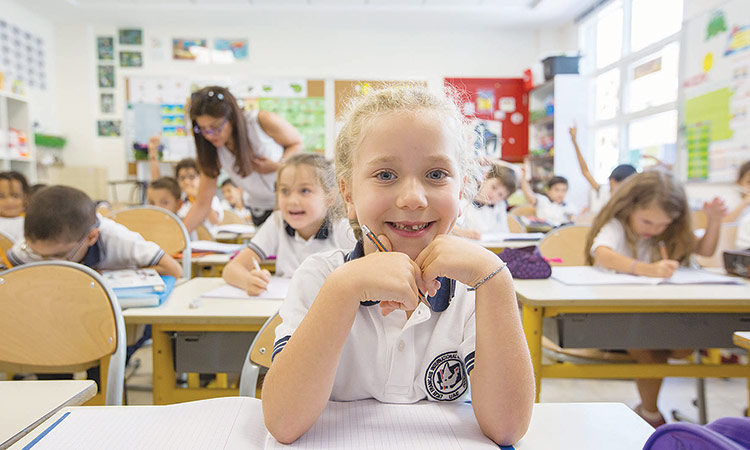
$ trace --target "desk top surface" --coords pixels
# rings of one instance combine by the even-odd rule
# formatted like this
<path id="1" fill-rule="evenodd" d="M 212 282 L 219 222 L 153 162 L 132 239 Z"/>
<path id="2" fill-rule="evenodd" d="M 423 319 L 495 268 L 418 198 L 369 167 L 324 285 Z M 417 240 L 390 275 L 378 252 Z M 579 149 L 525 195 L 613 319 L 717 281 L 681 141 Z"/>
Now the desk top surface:
<path id="1" fill-rule="evenodd" d="M 528 433 L 514 446 L 517 450 L 567 449 L 586 450 L 599 450 L 605 448 L 609 450 L 629 450 L 642 448 L 654 429 L 623 404 L 619 403 L 545 403 L 535 404 Z M 65 408 L 11 448 L 19 450 L 66 412 L 81 408 Z M 133 414 L 139 414 L 143 407 L 120 406 L 107 408 L 131 409 Z M 254 448 L 252 442 L 246 442 L 244 448 Z M 210 433 L 210 430 L 192 430 L 198 433 Z M 86 407 L 88 411 L 102 407 Z M 224 441 L 216 448 L 223 448 Z"/>
<path id="2" fill-rule="evenodd" d="M 97 388 L 94 380 L 55 380 L 53 381 L 0 381 L 0 437 L 0 446 L 20 438 L 60 409 L 67 406 L 81 405 L 96 394 Z"/>
<path id="3" fill-rule="evenodd" d="M 227 284 L 222 278 L 194 278 L 176 287 L 167 300 L 161 305 L 157 307 L 129 308 L 123 311 L 123 318 L 127 324 L 158 324 L 162 323 L 203 324 L 225 325 L 230 324 L 262 324 L 277 312 L 281 304 L 282 299 L 245 299 L 201 298 L 200 294 Z M 191 307 L 191 303 L 198 298 L 197 307 Z"/>
<path id="4" fill-rule="evenodd" d="M 587 286 L 577 285 L 567 285 L 551 278 L 540 280 L 514 280 L 515 289 L 520 302 L 533 306 L 708 306 L 746 306 L 750 311 L 750 286 L 744 279 L 742 285 L 697 284 L 693 285 L 598 285 Z"/>

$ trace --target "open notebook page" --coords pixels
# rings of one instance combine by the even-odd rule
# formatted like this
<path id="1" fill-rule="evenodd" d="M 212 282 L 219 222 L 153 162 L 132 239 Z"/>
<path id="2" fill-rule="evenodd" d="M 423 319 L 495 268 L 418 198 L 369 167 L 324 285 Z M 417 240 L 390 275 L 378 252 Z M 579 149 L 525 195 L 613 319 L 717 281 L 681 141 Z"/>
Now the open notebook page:
<path id="1" fill-rule="evenodd" d="M 291 282 L 291 278 L 271 277 L 268 287 L 266 291 L 257 296 L 250 296 L 242 289 L 226 284 L 201 294 L 201 297 L 208 298 L 221 298 L 244 299 L 262 298 L 265 299 L 285 299 Z"/>
<path id="2" fill-rule="evenodd" d="M 646 285 L 669 284 L 742 284 L 738 279 L 701 270 L 683 267 L 678 268 L 674 275 L 669 279 L 630 275 L 590 266 L 557 266 L 552 268 L 552 278 L 568 285 Z"/>

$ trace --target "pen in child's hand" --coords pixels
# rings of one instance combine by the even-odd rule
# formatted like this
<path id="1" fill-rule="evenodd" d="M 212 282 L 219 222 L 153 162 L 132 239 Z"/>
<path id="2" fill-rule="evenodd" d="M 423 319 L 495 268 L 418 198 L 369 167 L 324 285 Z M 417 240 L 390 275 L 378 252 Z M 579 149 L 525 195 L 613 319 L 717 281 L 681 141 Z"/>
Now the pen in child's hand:
<path id="1" fill-rule="evenodd" d="M 365 225 L 361 225 L 361 229 L 364 234 L 375 246 L 379 252 L 386 252 L 388 251 L 371 230 Z M 419 297 L 420 301 L 424 302 L 429 305 L 426 301 L 426 298 L 422 291 L 418 289 Z"/>
<path id="2" fill-rule="evenodd" d="M 258 262 L 255 258 L 252 258 L 254 268 L 259 271 L 261 270 L 261 269 Z"/>
<path id="3" fill-rule="evenodd" d="M 659 244 L 658 242 L 661 258 L 664 260 L 669 259 L 669 256 L 664 241 L 659 241 Z"/>

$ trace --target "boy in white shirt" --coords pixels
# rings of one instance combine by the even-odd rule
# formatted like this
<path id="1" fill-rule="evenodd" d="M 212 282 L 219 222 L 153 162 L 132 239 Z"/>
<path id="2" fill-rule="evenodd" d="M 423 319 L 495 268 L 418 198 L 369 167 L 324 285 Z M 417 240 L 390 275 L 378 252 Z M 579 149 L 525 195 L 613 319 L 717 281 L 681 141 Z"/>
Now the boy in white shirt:
<path id="1" fill-rule="evenodd" d="M 505 233 L 509 232 L 507 217 L 507 199 L 517 188 L 517 177 L 511 168 L 498 165 L 493 163 L 471 205 L 466 207 L 457 225 L 451 232 L 455 235 L 479 240 L 483 234 L 490 233 Z"/>
<path id="2" fill-rule="evenodd" d="M 536 206 L 536 216 L 550 224 L 551 226 L 556 227 L 566 223 L 572 222 L 575 212 L 572 207 L 564 202 L 568 189 L 568 183 L 567 179 L 561 176 L 553 176 L 547 183 L 546 194 L 538 194 L 533 191 L 525 175 L 525 169 L 521 180 L 521 188 L 529 204 Z"/>
<path id="3" fill-rule="evenodd" d="M 230 179 L 226 179 L 221 185 L 221 189 L 223 197 L 221 204 L 224 210 L 228 210 L 234 212 L 244 223 L 252 223 L 252 218 L 250 210 L 244 205 L 242 190 L 238 188 L 234 182 Z"/>

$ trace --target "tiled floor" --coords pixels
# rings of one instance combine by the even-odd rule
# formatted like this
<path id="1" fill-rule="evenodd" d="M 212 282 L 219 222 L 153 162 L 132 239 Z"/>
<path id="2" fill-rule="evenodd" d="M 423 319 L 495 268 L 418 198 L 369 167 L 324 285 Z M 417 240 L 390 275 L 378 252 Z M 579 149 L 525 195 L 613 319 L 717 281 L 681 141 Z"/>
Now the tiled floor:
<path id="1" fill-rule="evenodd" d="M 569 379 L 546 379 L 542 381 L 541 402 L 622 402 L 633 408 L 639 402 L 638 395 L 633 380 L 591 380 Z M 747 405 L 748 399 L 747 381 L 743 379 L 707 379 L 706 386 L 709 421 L 723 416 L 741 416 Z M 696 383 L 695 379 L 679 378 L 667 378 L 664 383 L 660 397 L 659 407 L 668 421 L 672 422 L 671 411 L 678 408 L 685 416 L 697 418 L 697 408 L 691 403 L 696 396 Z M 141 366 L 128 382 L 128 386 L 151 386 L 151 347 L 144 347 L 134 355 L 141 360 Z M 152 404 L 152 392 L 131 387 L 128 391 L 129 404 L 134 405 Z"/>

